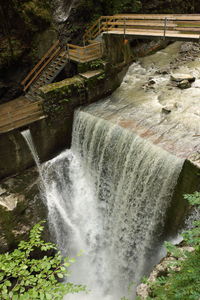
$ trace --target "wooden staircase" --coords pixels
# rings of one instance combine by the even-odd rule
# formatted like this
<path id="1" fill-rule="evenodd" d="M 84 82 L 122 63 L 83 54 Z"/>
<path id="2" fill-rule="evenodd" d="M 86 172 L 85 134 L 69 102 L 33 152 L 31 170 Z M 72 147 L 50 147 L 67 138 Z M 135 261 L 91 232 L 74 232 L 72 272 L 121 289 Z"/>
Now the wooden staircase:
<path id="1" fill-rule="evenodd" d="M 68 56 L 61 46 L 59 41 L 56 41 L 54 45 L 53 45 L 39 62 L 33 69 L 26 77 L 22 82 L 24 92 L 26 92 L 26 97 L 30 99 L 31 100 L 35 100 L 39 99 L 39 95 L 38 88 L 46 84 L 51 83 L 64 67 L 66 64 L 68 60 Z"/>
<path id="2" fill-rule="evenodd" d="M 44 85 L 52 82 L 65 66 L 69 59 L 76 62 L 83 63 L 91 61 L 102 57 L 102 44 L 99 42 L 94 42 L 89 45 L 82 47 L 70 44 L 67 44 L 66 47 L 61 46 L 59 41 L 56 41 L 55 43 L 48 51 L 39 62 L 31 71 L 22 82 L 23 89 L 26 94 L 26 97 L 31 100 L 35 100 L 40 99 L 39 94 L 39 88 Z"/>

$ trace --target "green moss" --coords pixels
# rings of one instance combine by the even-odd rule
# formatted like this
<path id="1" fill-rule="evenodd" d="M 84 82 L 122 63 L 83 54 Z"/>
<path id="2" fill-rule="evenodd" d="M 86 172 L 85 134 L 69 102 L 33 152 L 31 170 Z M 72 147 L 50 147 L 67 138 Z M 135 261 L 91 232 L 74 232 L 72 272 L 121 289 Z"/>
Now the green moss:
<path id="1" fill-rule="evenodd" d="M 80 88 L 84 86 L 84 79 L 79 76 L 75 76 L 72 78 L 66 79 L 62 81 L 54 83 L 44 86 L 40 88 L 41 94 L 42 97 L 47 101 L 52 99 L 55 100 L 60 100 L 65 98 L 69 99 L 73 96 L 78 95 L 79 91 Z"/>
<path id="2" fill-rule="evenodd" d="M 51 6 L 49 1 L 47 0 L 42 1 L 38 0 L 29 0 L 31 1 L 20 2 L 16 7 L 17 11 L 23 21 L 24 21 L 26 28 L 32 32 L 38 32 L 47 27 L 51 22 L 52 17 L 51 14 Z"/>
<path id="3" fill-rule="evenodd" d="M 11 36 L 13 37 L 10 37 L 10 45 L 8 39 L 4 38 L 1 42 L 0 49 L 1 56 L 0 54 L 0 63 L 1 67 L 7 66 L 15 62 L 23 55 L 25 48 L 25 47 L 20 40 L 15 37 Z M 11 45 L 11 49 L 10 47 Z"/>
<path id="4" fill-rule="evenodd" d="M 78 66 L 78 72 L 80 73 L 84 73 L 91 70 L 104 69 L 106 65 L 106 62 L 101 59 L 97 59 L 99 60 L 95 60 L 87 63 L 79 63 Z"/>

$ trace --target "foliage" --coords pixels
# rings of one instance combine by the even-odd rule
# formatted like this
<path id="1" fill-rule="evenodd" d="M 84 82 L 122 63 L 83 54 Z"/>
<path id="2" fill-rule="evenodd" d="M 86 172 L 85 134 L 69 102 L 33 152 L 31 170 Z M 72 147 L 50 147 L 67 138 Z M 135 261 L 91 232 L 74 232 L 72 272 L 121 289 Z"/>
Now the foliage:
<path id="1" fill-rule="evenodd" d="M 31 1 L 19 2 L 15 2 L 15 8 L 18 14 L 23 21 L 27 28 L 31 31 L 39 31 L 41 26 L 44 27 L 45 25 L 49 25 L 51 22 L 51 13 L 50 15 L 51 7 L 49 1 L 45 0 L 46 1 L 33 0 L 29 0 Z"/>
<path id="2" fill-rule="evenodd" d="M 10 253 L 0 254 L 0 299 L 24 300 L 37 299 L 43 300 L 52 299 L 58 300 L 63 298 L 64 295 L 70 293 L 75 293 L 81 291 L 85 291 L 85 287 L 67 282 L 66 284 L 61 281 L 68 275 L 67 271 L 70 264 L 74 262 L 74 259 L 64 258 L 61 255 L 54 244 L 50 243 L 45 243 L 41 238 L 41 234 L 44 228 L 42 224 L 42 222 L 34 226 L 30 233 L 29 241 L 21 241 L 17 249 Z"/>
<path id="3" fill-rule="evenodd" d="M 146 299 L 148 300 L 152 299 L 163 300 L 200 300 L 200 221 L 195 221 L 193 229 L 186 231 L 183 235 L 186 246 L 192 246 L 195 250 L 191 252 L 176 247 L 169 243 L 166 243 L 167 251 L 177 259 L 171 263 L 171 268 L 169 268 L 169 272 L 168 276 L 164 277 L 158 277 L 155 283 L 150 283 L 151 295 Z M 185 199 L 187 199 L 191 205 L 200 205 L 200 193 L 197 192 L 191 195 L 185 195 Z"/>
<path id="4" fill-rule="evenodd" d="M 140 8 L 141 10 L 141 1 L 139 0 L 112 0 L 108 1 L 104 0 L 97 1 L 93 0 L 81 0 L 78 5 L 78 9 L 80 17 L 82 16 L 85 20 L 89 21 L 90 20 L 94 21 L 96 19 L 100 16 L 105 15 L 112 15 L 118 13 L 127 13 L 131 12 L 132 13 L 137 12 Z"/>

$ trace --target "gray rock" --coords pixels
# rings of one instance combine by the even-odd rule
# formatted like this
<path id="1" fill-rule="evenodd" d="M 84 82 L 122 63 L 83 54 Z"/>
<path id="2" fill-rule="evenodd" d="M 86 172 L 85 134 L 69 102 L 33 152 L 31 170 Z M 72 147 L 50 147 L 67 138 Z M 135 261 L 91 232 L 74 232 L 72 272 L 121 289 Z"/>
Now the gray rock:
<path id="1" fill-rule="evenodd" d="M 181 82 L 185 80 L 190 81 L 188 82 L 193 82 L 195 81 L 195 77 L 189 74 L 173 74 L 172 73 L 171 78 L 172 81 Z"/>
<path id="2" fill-rule="evenodd" d="M 191 83 L 187 80 L 182 80 L 184 81 L 179 82 L 177 86 L 181 89 L 186 89 L 191 87 Z"/>
<path id="3" fill-rule="evenodd" d="M 171 105 L 169 106 L 164 106 L 162 109 L 162 113 L 168 114 L 171 113 L 171 112 L 174 108 L 175 107 Z"/>
<path id="4" fill-rule="evenodd" d="M 154 79 L 150 79 L 148 82 L 149 85 L 152 85 L 156 83 Z"/>

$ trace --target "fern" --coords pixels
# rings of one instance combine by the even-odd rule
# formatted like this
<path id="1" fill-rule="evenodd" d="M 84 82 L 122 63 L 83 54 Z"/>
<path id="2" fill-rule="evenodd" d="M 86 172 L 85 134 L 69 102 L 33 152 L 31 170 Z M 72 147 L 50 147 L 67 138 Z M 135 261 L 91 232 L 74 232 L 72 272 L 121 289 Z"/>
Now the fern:
<path id="1" fill-rule="evenodd" d="M 175 246 L 167 242 L 165 244 L 168 251 L 175 257 L 180 260 L 172 261 L 173 266 L 176 266 L 176 268 L 171 268 L 167 277 L 160 277 L 153 283 L 149 283 L 150 288 L 151 292 L 149 296 L 146 300 L 154 299 L 155 300 L 200 300 L 200 221 L 195 221 L 193 229 L 189 230 L 183 234 L 184 240 L 186 245 L 194 247 L 194 252 L 183 251 L 179 249 Z M 188 200 L 191 205 L 200 205 L 200 192 L 196 192 L 191 195 L 185 195 L 184 198 Z"/>

